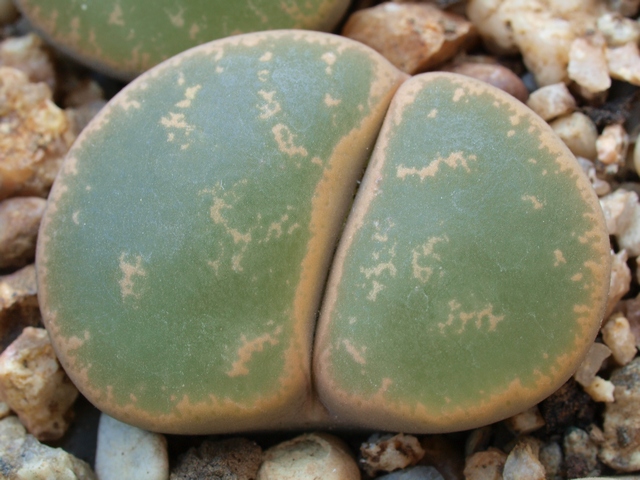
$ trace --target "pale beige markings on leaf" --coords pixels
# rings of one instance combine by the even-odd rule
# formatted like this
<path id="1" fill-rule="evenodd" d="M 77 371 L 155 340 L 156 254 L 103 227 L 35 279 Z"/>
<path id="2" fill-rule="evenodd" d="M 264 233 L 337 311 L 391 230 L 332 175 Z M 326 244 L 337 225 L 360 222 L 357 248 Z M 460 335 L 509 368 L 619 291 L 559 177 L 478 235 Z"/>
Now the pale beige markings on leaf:
<path id="1" fill-rule="evenodd" d="M 427 117 L 432 119 L 437 117 L 438 111 L 436 108 L 433 108 L 429 113 L 427 116 Z"/>
<path id="2" fill-rule="evenodd" d="M 307 149 L 302 146 L 295 146 L 295 136 L 285 124 L 277 124 L 272 129 L 272 133 L 280 151 L 292 157 L 298 155 L 305 157 L 308 155 Z"/>
<path id="3" fill-rule="evenodd" d="M 279 342 L 278 336 L 282 333 L 282 326 L 278 326 L 272 333 L 265 333 L 249 341 L 243 333 L 240 338 L 241 344 L 237 352 L 237 358 L 233 363 L 230 369 L 224 373 L 232 378 L 239 376 L 247 376 L 250 372 L 246 365 L 251 359 L 254 353 L 263 351 L 266 345 L 276 346 Z"/>
<path id="4" fill-rule="evenodd" d="M 581 273 L 575 273 L 571 278 L 572 281 L 577 282 L 581 281 L 583 278 L 583 274 Z"/>
<path id="5" fill-rule="evenodd" d="M 435 236 L 428 239 L 426 243 L 412 250 L 412 264 L 413 276 L 423 283 L 427 283 L 433 273 L 433 268 L 423 263 L 432 259 L 439 262 L 441 259 L 440 255 L 434 251 L 435 245 L 442 242 L 448 242 L 449 238 L 445 235 L 438 237 Z"/>
<path id="6" fill-rule="evenodd" d="M 321 58 L 327 65 L 325 71 L 329 76 L 333 72 L 332 68 L 335 63 L 337 59 L 336 53 L 332 52 L 325 52 L 321 57 Z"/>
<path id="7" fill-rule="evenodd" d="M 266 51 L 259 59 L 259 61 L 263 62 L 267 62 L 272 60 L 273 56 L 273 53 L 270 51 Z"/>
<path id="8" fill-rule="evenodd" d="M 124 26 L 125 24 L 123 17 L 123 12 L 121 7 L 119 3 L 115 3 L 114 8 L 109 16 L 108 23 L 109 25 Z"/>
<path id="9" fill-rule="evenodd" d="M 486 319 L 487 331 L 495 331 L 498 324 L 506 317 L 503 315 L 495 315 L 493 312 L 493 305 L 489 303 L 484 306 L 481 310 L 468 312 L 462 311 L 462 306 L 456 299 L 449 301 L 449 313 L 446 322 L 442 322 L 438 324 L 440 332 L 444 334 L 447 328 L 454 328 L 458 323 L 458 328 L 454 332 L 460 334 L 465 331 L 469 322 L 472 322 L 478 330 L 482 329 Z"/>
<path id="10" fill-rule="evenodd" d="M 378 293 L 380 293 L 386 287 L 382 284 L 375 280 L 373 280 L 372 283 L 372 288 L 369 292 L 366 298 L 370 301 L 375 302 L 377 298 Z"/>
<path id="11" fill-rule="evenodd" d="M 521 199 L 526 202 L 530 202 L 535 210 L 538 210 L 543 208 L 544 204 L 538 200 L 538 198 L 533 195 L 522 195 Z"/>
<path id="12" fill-rule="evenodd" d="M 250 0 L 247 0 L 247 5 L 252 12 L 258 17 L 263 24 L 267 24 L 269 20 L 269 17 L 261 10 Z"/>
<path id="13" fill-rule="evenodd" d="M 184 14 L 184 8 L 180 6 L 176 13 L 172 13 L 167 9 L 165 9 L 165 13 L 166 13 L 172 25 L 177 28 L 181 28 L 185 25 Z"/>
<path id="14" fill-rule="evenodd" d="M 327 107 L 332 107 L 340 105 L 342 101 L 341 99 L 336 99 L 332 97 L 329 93 L 326 93 L 324 98 L 324 102 Z"/>
<path id="15" fill-rule="evenodd" d="M 182 108 L 189 108 L 192 102 L 195 98 L 197 93 L 203 86 L 199 84 L 189 87 L 185 90 L 184 99 L 176 103 L 175 107 Z"/>
<path id="16" fill-rule="evenodd" d="M 184 142 L 181 145 L 181 149 L 183 150 L 189 147 L 190 143 L 186 139 L 195 128 L 195 126 L 190 124 L 186 121 L 186 116 L 182 113 L 169 112 L 169 115 L 161 118 L 160 120 L 160 124 L 167 129 L 167 142 L 172 142 L 175 138 L 177 133 L 182 133 Z"/>
<path id="17" fill-rule="evenodd" d="M 127 254 L 123 252 L 119 258 L 119 267 L 122 274 L 122 277 L 119 282 L 122 300 L 124 300 L 128 297 L 132 296 L 135 298 L 139 298 L 141 292 L 133 290 L 135 286 L 134 277 L 146 277 L 147 273 L 142 266 L 142 256 L 136 255 L 133 263 L 131 263 L 126 260 Z"/>
<path id="18" fill-rule="evenodd" d="M 463 152 L 459 151 L 457 152 L 453 152 L 447 157 L 439 157 L 432 161 L 426 166 L 419 169 L 414 167 L 406 167 L 403 165 L 399 165 L 396 170 L 397 177 L 404 180 L 408 176 L 412 176 L 417 175 L 422 182 L 428 177 L 435 177 L 440 168 L 440 164 L 444 164 L 454 169 L 461 168 L 470 173 L 471 171 L 467 161 L 474 161 L 478 158 L 473 154 L 465 158 Z"/>
<path id="19" fill-rule="evenodd" d="M 80 224 L 79 220 L 79 216 L 80 212 L 81 211 L 77 210 L 73 212 L 72 216 L 72 220 L 74 223 L 74 224 L 78 225 Z"/>
<path id="20" fill-rule="evenodd" d="M 265 120 L 282 111 L 280 103 L 276 100 L 274 98 L 276 91 L 272 91 L 268 92 L 264 90 L 259 90 L 258 93 L 266 103 L 261 105 L 257 105 L 258 109 L 262 112 L 259 116 L 259 118 Z"/>
<path id="21" fill-rule="evenodd" d="M 194 22 L 191 26 L 189 30 L 189 36 L 191 40 L 195 40 L 197 36 L 200 31 L 200 28 L 198 24 Z"/>
<path id="22" fill-rule="evenodd" d="M 141 105 L 139 101 L 135 100 L 129 100 L 129 96 L 128 93 L 122 93 L 117 104 L 121 106 L 125 111 L 127 111 L 132 108 L 137 110 L 141 108 Z"/>
<path id="23" fill-rule="evenodd" d="M 456 102 L 457 102 L 465 96 L 465 90 L 462 88 L 456 88 L 455 92 L 454 90 L 453 101 Z"/>
<path id="24" fill-rule="evenodd" d="M 262 82 L 266 82 L 270 73 L 270 71 L 266 69 L 265 69 L 258 71 L 257 76 L 258 74 L 258 79 Z"/>
<path id="25" fill-rule="evenodd" d="M 79 31 L 81 23 L 80 18 L 76 16 L 72 18 L 70 22 L 69 35 L 69 39 L 73 45 L 78 45 L 81 39 L 81 36 Z"/>
<path id="26" fill-rule="evenodd" d="M 554 266 L 556 267 L 561 265 L 562 264 L 566 264 L 567 262 L 564 256 L 562 251 L 558 249 L 557 249 L 555 250 L 554 251 L 554 259 L 555 257 Z"/>
<path id="27" fill-rule="evenodd" d="M 347 339 L 342 340 L 342 344 L 347 352 L 355 362 L 361 365 L 366 365 L 366 360 L 364 357 L 367 348 L 368 347 L 364 346 L 359 349 L 354 345 Z"/>
<path id="28" fill-rule="evenodd" d="M 516 132 L 514 131 L 516 130 L 510 130 L 507 132 L 507 136 L 510 137 L 514 136 Z"/>

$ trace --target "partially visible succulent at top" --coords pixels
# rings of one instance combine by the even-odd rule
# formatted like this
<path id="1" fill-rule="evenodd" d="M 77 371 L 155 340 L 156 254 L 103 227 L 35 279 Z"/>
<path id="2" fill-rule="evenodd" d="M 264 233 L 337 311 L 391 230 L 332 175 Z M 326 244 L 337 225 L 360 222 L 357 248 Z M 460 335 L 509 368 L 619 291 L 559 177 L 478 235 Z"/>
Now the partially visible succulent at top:
<path id="1" fill-rule="evenodd" d="M 343 425 L 420 432 L 461 430 L 489 423 L 526 409 L 559 387 L 572 374 L 598 331 L 608 290 L 609 243 L 602 213 L 589 182 L 568 150 L 541 119 L 512 97 L 482 82 L 453 74 L 426 74 L 409 79 L 373 50 L 346 38 L 314 32 L 276 31 L 230 37 L 195 48 L 164 63 L 132 82 L 87 127 L 71 150 L 52 191 L 40 231 L 37 258 L 39 294 L 44 319 L 61 362 L 81 391 L 107 414 L 150 430 L 180 433 L 206 433 L 289 427 Z"/>
<path id="2" fill-rule="evenodd" d="M 290 28 L 329 31 L 335 27 L 347 10 L 350 0 L 137 0 L 133 1 L 119 0 L 16 0 L 19 7 L 36 29 L 54 44 L 83 63 L 111 75 L 128 80 L 166 59 L 194 46 L 231 35 L 256 31 Z"/>

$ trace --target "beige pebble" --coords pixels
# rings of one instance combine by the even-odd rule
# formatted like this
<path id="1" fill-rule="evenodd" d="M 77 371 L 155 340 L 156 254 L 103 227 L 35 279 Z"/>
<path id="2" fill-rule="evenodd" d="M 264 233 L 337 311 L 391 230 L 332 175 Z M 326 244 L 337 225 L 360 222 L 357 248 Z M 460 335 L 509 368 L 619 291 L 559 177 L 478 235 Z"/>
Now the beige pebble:
<path id="1" fill-rule="evenodd" d="M 601 367 L 604 360 L 611 356 L 611 349 L 602 343 L 594 342 L 590 348 L 587 354 L 575 373 L 573 378 L 584 387 L 591 385 Z"/>
<path id="2" fill-rule="evenodd" d="M 145 431 L 118 421 L 103 413 L 100 418 L 98 433 L 95 466 L 96 473 L 100 480 L 120 480 L 125 479 L 148 480 L 169 480 L 169 468 L 166 438 L 160 434 Z"/>
<path id="3" fill-rule="evenodd" d="M 606 42 L 609 47 L 615 47 L 622 46 L 630 42 L 638 43 L 640 40 L 640 24 L 632 19 L 627 18 L 616 12 L 607 12 L 598 18 L 597 23 L 598 30 L 604 35 Z"/>
<path id="4" fill-rule="evenodd" d="M 33 33 L 20 37 L 10 37 L 0 43 L 0 66 L 11 67 L 15 68 L 26 74 L 30 82 L 36 83 L 40 82 L 44 82 L 54 91 L 56 84 L 56 77 L 53 62 L 40 37 Z"/>
<path id="5" fill-rule="evenodd" d="M 574 155 L 584 157 L 591 160 L 595 159 L 597 155 L 596 144 L 598 133 L 595 125 L 589 117 L 579 111 L 560 117 L 550 123 L 550 125 L 556 133 L 564 142 Z"/>
<path id="6" fill-rule="evenodd" d="M 504 480 L 545 480 L 546 473 L 543 466 L 538 458 L 540 446 L 534 439 L 525 437 L 520 439 L 508 455 L 504 466 L 503 475 Z"/>
<path id="7" fill-rule="evenodd" d="M 607 229 L 610 235 L 618 235 L 628 229 L 633 219 L 635 210 L 638 203 L 638 198 L 637 193 L 620 188 L 608 195 L 600 199 L 600 204 L 605 218 Z"/>
<path id="8" fill-rule="evenodd" d="M 374 434 L 365 442 L 360 446 L 361 460 L 361 466 L 365 472 L 372 476 L 378 471 L 388 472 L 414 465 L 421 460 L 425 453 L 418 440 L 415 436 L 400 433 L 396 435 L 382 435 Z"/>
<path id="9" fill-rule="evenodd" d="M 546 424 L 537 406 L 536 405 L 524 411 L 505 420 L 506 427 L 517 435 L 525 435 L 541 428 Z"/>
<path id="10" fill-rule="evenodd" d="M 510 94 L 522 102 L 526 102 L 529 94 L 522 80 L 508 68 L 496 63 L 490 63 L 468 62 L 458 63 L 443 66 L 440 70 L 456 73 L 475 78 L 490 84 Z"/>
<path id="11" fill-rule="evenodd" d="M 360 473 L 358 467 L 352 455 L 344 442 L 335 436 L 323 433 L 313 433 L 302 435 L 273 447 L 264 453 L 264 459 L 257 476 L 257 480 L 312 480 L 316 479 L 331 480 L 360 480 Z"/>
<path id="12" fill-rule="evenodd" d="M 41 218 L 47 201 L 38 197 L 15 197 L 0 202 L 0 268 L 11 268 L 22 267 L 33 262 L 35 255 L 36 240 Z"/>
<path id="13" fill-rule="evenodd" d="M 611 193 L 611 185 L 607 181 L 600 178 L 596 168 L 594 162 L 583 157 L 577 156 L 576 159 L 587 176 L 594 190 L 598 197 L 602 197 Z"/>
<path id="14" fill-rule="evenodd" d="M 357 11 L 350 16 L 342 31 L 342 35 L 366 44 L 379 52 L 398 68 L 410 75 L 427 70 L 445 62 L 454 56 L 476 37 L 476 31 L 472 24 L 463 17 L 445 12 L 430 4 L 416 3 L 402 4 L 387 2 L 374 7 Z"/>
<path id="15" fill-rule="evenodd" d="M 564 83 L 556 83 L 538 89 L 531 93 L 527 101 L 527 105 L 535 112 L 546 121 L 565 115 L 572 113 L 576 108 L 576 101 L 569 91 L 567 87 Z"/>
<path id="16" fill-rule="evenodd" d="M 0 421 L 0 445 L 1 473 L 6 476 L 0 477 L 12 480 L 96 480 L 95 475 L 88 464 L 59 448 L 52 448 L 37 441 L 33 436 L 26 433 L 25 429 L 16 416 L 10 416 Z"/>
<path id="17" fill-rule="evenodd" d="M 4 402 L 0 401 L 0 420 L 6 418 L 11 412 L 11 410 L 8 405 Z"/>
<path id="18" fill-rule="evenodd" d="M 609 381 L 598 376 L 595 376 L 591 383 L 583 387 L 585 391 L 595 402 L 610 403 L 615 401 L 614 394 L 614 385 Z"/>
<path id="19" fill-rule="evenodd" d="M 0 164 L 0 200 L 12 196 L 35 196 L 46 197 L 65 156 L 76 136 L 64 111 L 58 108 L 53 102 L 50 88 L 45 83 L 31 83 L 22 71 L 9 67 L 0 67 L 0 106 L 2 104 L 3 128 L 0 132 L 0 151 L 7 153 Z"/>
<path id="20" fill-rule="evenodd" d="M 37 326 L 41 324 L 41 316 L 37 296 L 36 273 L 35 266 L 31 264 L 9 275 L 0 276 L 0 352 L 10 345 L 22 332 L 25 326 Z"/>
<path id="21" fill-rule="evenodd" d="M 609 316 L 614 310 L 618 302 L 630 289 L 631 277 L 631 271 L 627 264 L 628 256 L 627 251 L 623 249 L 619 252 L 614 254 L 612 250 L 611 265 L 611 269 L 610 286 L 605 314 L 605 318 Z"/>
<path id="22" fill-rule="evenodd" d="M 37 328 L 27 327 L 23 332 L 0 356 L 0 397 L 19 417 L 30 433 L 40 440 L 52 440 L 60 438 L 66 431 L 68 427 L 67 413 L 78 395 L 78 391 L 65 374 L 55 355 L 46 330 Z"/>
<path id="23" fill-rule="evenodd" d="M 624 166 L 629 145 L 629 137 L 623 126 L 619 124 L 612 124 L 605 127 L 602 133 L 598 138 L 596 142 L 597 157 L 598 161 L 605 165 L 607 173 L 617 173 L 619 168 Z"/>
<path id="24" fill-rule="evenodd" d="M 568 77 L 581 87 L 582 91 L 588 94 L 596 94 L 608 90 L 611 85 L 611 79 L 608 74 L 606 54 L 606 43 L 604 37 L 600 34 L 592 34 L 592 35 L 576 38 L 571 44 L 569 52 Z"/>
<path id="25" fill-rule="evenodd" d="M 606 404 L 604 415 L 604 431 L 605 441 L 600 450 L 599 457 L 604 463 L 619 472 L 634 472 L 640 470 L 640 410 L 638 406 L 640 402 L 640 358 L 637 358 L 625 366 L 614 371 L 610 379 L 615 387 L 615 402 Z"/>
<path id="26" fill-rule="evenodd" d="M 634 358 L 637 352 L 636 345 L 636 339 L 630 328 L 630 324 L 626 318 L 620 314 L 614 314 L 605 324 L 601 329 L 604 343 L 611 349 L 614 360 L 620 365 L 626 365 Z"/>
<path id="27" fill-rule="evenodd" d="M 467 458 L 464 470 L 464 476 L 465 480 L 502 480 L 502 474 L 507 457 L 507 454 L 496 448 L 489 448 L 488 450 L 475 453 Z"/>
<path id="28" fill-rule="evenodd" d="M 614 79 L 622 80 L 637 86 L 640 86 L 640 52 L 636 43 L 632 42 L 628 42 L 623 46 L 612 48 L 607 48 L 606 52 L 608 65 L 609 75 Z"/>

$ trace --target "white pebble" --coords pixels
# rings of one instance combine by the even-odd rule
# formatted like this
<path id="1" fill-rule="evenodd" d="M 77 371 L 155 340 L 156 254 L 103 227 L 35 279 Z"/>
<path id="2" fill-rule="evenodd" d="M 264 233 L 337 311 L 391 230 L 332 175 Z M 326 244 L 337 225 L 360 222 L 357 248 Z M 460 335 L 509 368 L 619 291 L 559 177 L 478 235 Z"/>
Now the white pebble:
<path id="1" fill-rule="evenodd" d="M 100 418 L 95 465 L 97 474 L 100 480 L 118 480 L 125 479 L 150 480 L 167 480 L 169 476 L 167 445 L 165 437 L 160 434 L 145 431 L 118 421 L 103 413 Z"/>
<path id="2" fill-rule="evenodd" d="M 602 365 L 603 361 L 611 355 L 611 349 L 602 343 L 595 342 L 593 343 L 584 359 L 574 375 L 575 380 L 584 387 L 591 385 Z"/>
<path id="3" fill-rule="evenodd" d="M 612 250 L 611 265 L 611 272 L 609 292 L 607 302 L 607 307 L 605 313 L 605 318 L 611 314 L 615 308 L 617 304 L 630 289 L 631 277 L 631 271 L 626 262 L 627 262 L 628 258 L 626 250 L 623 249 L 615 255 Z"/>
<path id="4" fill-rule="evenodd" d="M 597 158 L 603 164 L 609 166 L 615 166 L 615 170 L 609 173 L 617 173 L 619 167 L 624 165 L 627 154 L 629 143 L 629 137 L 623 126 L 618 124 L 613 124 L 605 127 L 602 133 L 598 138 L 596 142 Z"/>
<path id="5" fill-rule="evenodd" d="M 528 409 L 505 420 L 505 423 L 508 428 L 517 435 L 527 434 L 539 429 L 545 425 L 545 422 L 536 404 L 535 406 Z"/>
<path id="6" fill-rule="evenodd" d="M 621 46 L 627 43 L 640 41 L 640 24 L 633 20 L 625 17 L 615 12 L 607 12 L 598 18 L 597 23 L 597 28 L 604 36 L 609 47 L 614 47 Z"/>
<path id="7" fill-rule="evenodd" d="M 603 35 L 592 35 L 588 37 L 576 38 L 571 44 L 569 53 L 568 76 L 581 87 L 591 94 L 603 92 L 610 88 L 611 84 L 611 80 L 608 73 L 605 46 L 605 41 Z"/>
<path id="8" fill-rule="evenodd" d="M 545 480 L 546 472 L 538 457 L 539 453 L 539 446 L 531 439 L 525 438 L 520 440 L 509 454 L 504 465 L 503 476 L 504 480 Z"/>
<path id="9" fill-rule="evenodd" d="M 628 82 L 635 86 L 640 86 L 640 52 L 636 43 L 632 42 L 628 42 L 624 46 L 612 48 L 608 48 L 606 53 L 608 65 L 609 74 L 612 78 Z"/>

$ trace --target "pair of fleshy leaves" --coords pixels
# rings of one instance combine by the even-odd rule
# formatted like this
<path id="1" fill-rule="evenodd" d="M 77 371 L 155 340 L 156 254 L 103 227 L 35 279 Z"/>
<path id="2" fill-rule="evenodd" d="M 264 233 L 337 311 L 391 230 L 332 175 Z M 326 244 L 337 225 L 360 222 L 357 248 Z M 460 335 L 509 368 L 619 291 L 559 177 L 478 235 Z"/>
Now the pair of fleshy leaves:
<path id="1" fill-rule="evenodd" d="M 119 94 L 80 136 L 54 186 L 39 238 L 37 266 L 42 313 L 59 357 L 74 382 L 91 401 L 114 417 L 153 430 L 185 434 L 313 426 L 349 426 L 418 432 L 454 431 L 489 423 L 531 406 L 560 386 L 575 369 L 597 333 L 608 288 L 608 238 L 597 200 L 574 158 L 541 119 L 511 97 L 481 82 L 450 74 L 426 74 L 409 79 L 371 49 L 342 37 L 298 31 L 280 31 L 227 38 L 185 52 L 140 77 Z"/>

